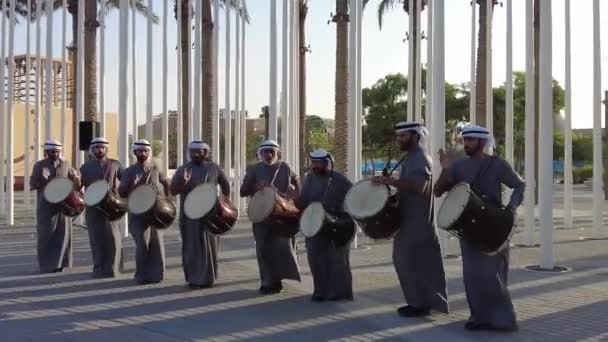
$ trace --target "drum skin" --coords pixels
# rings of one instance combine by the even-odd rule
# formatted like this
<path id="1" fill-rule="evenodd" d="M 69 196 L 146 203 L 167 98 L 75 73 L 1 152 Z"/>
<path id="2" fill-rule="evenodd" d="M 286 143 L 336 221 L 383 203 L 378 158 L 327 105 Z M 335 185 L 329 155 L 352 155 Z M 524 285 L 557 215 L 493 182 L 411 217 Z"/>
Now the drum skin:
<path id="1" fill-rule="evenodd" d="M 303 234 L 307 238 L 313 238 L 320 235 L 331 241 L 334 246 L 341 247 L 346 245 L 354 238 L 355 232 L 355 225 L 353 220 L 347 213 L 328 210 L 323 206 L 321 202 L 311 202 L 308 206 L 302 213 L 300 220 L 300 228 Z"/>
<path id="2" fill-rule="evenodd" d="M 144 184 L 139 186 L 130 194 L 128 202 L 129 204 L 129 212 L 133 215 L 144 219 L 147 224 L 158 229 L 165 229 L 171 226 L 175 219 L 177 212 L 175 203 L 171 199 L 157 195 L 154 203 L 151 207 L 144 211 L 134 213 L 130 206 L 134 201 L 134 194 L 137 194 L 137 190 L 140 188 L 146 187 L 154 189 L 151 185 Z M 152 193 L 149 189 L 147 192 Z"/>
<path id="3" fill-rule="evenodd" d="M 109 221 L 115 221 L 121 218 L 126 214 L 128 205 L 127 201 L 115 193 L 109 190 L 109 184 L 104 180 L 98 180 L 90 185 L 85 193 L 85 199 L 88 192 L 93 190 L 98 191 L 102 191 L 99 189 L 106 189 L 106 193 L 102 200 L 92 206 L 99 210 L 107 217 Z M 97 182 L 101 185 L 95 186 Z"/>
<path id="4" fill-rule="evenodd" d="M 366 236 L 375 240 L 392 238 L 396 233 L 400 226 L 400 215 L 398 205 L 398 201 L 396 195 L 390 195 L 390 189 L 383 185 L 374 184 L 369 180 L 362 180 L 353 185 L 347 194 L 345 200 L 345 210 L 359 225 Z M 370 210 L 372 204 L 376 206 L 384 201 L 383 205 Z M 350 203 L 357 203 L 357 205 L 351 204 L 352 208 L 347 205 Z M 374 214 L 373 210 L 377 210 Z"/>
<path id="5" fill-rule="evenodd" d="M 56 177 L 47 184 L 44 190 L 43 195 L 48 202 L 56 207 L 56 209 L 64 215 L 70 217 L 78 217 L 84 210 L 86 205 L 85 204 L 82 192 L 73 189 L 73 182 L 67 178 L 63 177 Z M 62 194 L 69 192 L 66 197 L 62 196 L 64 199 L 56 202 L 54 201 L 49 201 L 50 195 L 57 195 L 48 193 L 54 190 L 55 183 L 65 183 L 72 184 L 72 187 Z M 64 190 L 67 186 L 63 186 Z"/>
<path id="6" fill-rule="evenodd" d="M 439 227 L 457 236 L 463 238 L 484 253 L 489 255 L 493 255 L 499 252 L 507 246 L 513 230 L 515 218 L 511 211 L 485 203 L 483 199 L 473 191 L 469 189 L 469 198 L 462 213 L 455 222 L 448 227 Z M 450 205 L 444 201 L 443 205 Z"/>
<path id="7" fill-rule="evenodd" d="M 360 226 L 365 235 L 376 240 L 393 238 L 400 226 L 400 216 L 397 199 L 395 195 L 389 197 L 383 210 L 372 216 L 365 218 L 355 218 L 355 220 Z"/>
<path id="8" fill-rule="evenodd" d="M 260 222 L 253 222 L 256 223 L 262 223 L 270 225 L 275 233 L 281 236 L 293 238 L 299 231 L 299 221 L 300 211 L 296 206 L 293 200 L 284 197 L 271 187 L 266 187 L 258 191 L 266 192 L 270 191 L 274 192 L 274 204 L 270 213 L 270 215 Z M 251 209 L 256 206 L 250 203 L 248 210 L 253 210 Z M 251 201 L 257 200 L 255 194 Z M 259 199 L 262 196 L 258 196 Z"/>

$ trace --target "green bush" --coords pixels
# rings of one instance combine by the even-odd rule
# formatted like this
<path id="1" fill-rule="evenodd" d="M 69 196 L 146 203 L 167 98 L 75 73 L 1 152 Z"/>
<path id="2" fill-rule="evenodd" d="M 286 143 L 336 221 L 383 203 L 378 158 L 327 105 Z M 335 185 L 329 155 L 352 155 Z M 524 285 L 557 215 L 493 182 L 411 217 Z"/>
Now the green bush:
<path id="1" fill-rule="evenodd" d="M 592 165 L 584 165 L 586 166 L 575 168 L 573 168 L 572 173 L 573 179 L 573 183 L 576 184 L 581 184 L 585 181 L 593 177 L 593 169 Z"/>

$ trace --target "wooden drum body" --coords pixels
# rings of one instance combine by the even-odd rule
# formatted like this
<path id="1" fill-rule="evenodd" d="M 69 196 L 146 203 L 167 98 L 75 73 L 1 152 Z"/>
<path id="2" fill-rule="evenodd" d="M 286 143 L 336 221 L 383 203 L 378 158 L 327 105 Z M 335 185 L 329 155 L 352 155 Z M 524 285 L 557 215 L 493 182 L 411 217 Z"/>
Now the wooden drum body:
<path id="1" fill-rule="evenodd" d="M 310 238 L 314 237 L 320 234 L 326 237 L 336 246 L 341 247 L 347 245 L 355 237 L 355 225 L 352 219 L 345 213 L 329 213 L 320 202 L 313 202 L 303 211 L 300 220 L 300 229 L 305 237 Z"/>
<path id="2" fill-rule="evenodd" d="M 248 207 L 248 215 L 253 224 L 265 222 L 272 225 L 275 232 L 283 236 L 292 237 L 298 233 L 299 229 L 299 218 L 300 212 L 293 200 L 282 197 L 273 187 L 265 187 L 260 190 L 252 197 Z"/>
<path id="3" fill-rule="evenodd" d="M 203 183 L 194 188 L 186 197 L 184 201 L 184 214 L 188 219 L 195 220 L 202 220 L 212 234 L 218 235 L 222 235 L 227 233 L 231 230 L 238 219 L 238 211 L 226 196 L 218 193 L 217 185 L 209 183 Z"/>
<path id="4" fill-rule="evenodd" d="M 115 193 L 111 191 L 110 185 L 104 180 L 99 180 L 92 183 L 86 190 L 84 196 L 84 201 L 88 207 L 96 208 L 102 212 L 110 221 L 114 221 L 123 217 L 127 211 L 128 204 L 126 200 L 122 198 Z"/>
<path id="5" fill-rule="evenodd" d="M 353 185 L 346 195 L 344 204 L 345 210 L 360 226 L 364 233 L 369 237 L 373 239 L 388 239 L 393 237 L 399 229 L 400 223 L 400 217 L 396 195 L 391 195 L 389 186 L 376 184 L 369 180 L 362 180 Z"/>
<path id="6" fill-rule="evenodd" d="M 75 217 L 79 215 L 84 211 L 85 205 L 83 195 L 80 191 L 74 190 L 74 183 L 70 179 L 63 177 L 55 177 L 45 186 L 43 194 L 44 197 L 47 202 L 57 207 L 58 210 L 64 215 L 70 217 Z"/>
<path id="7" fill-rule="evenodd" d="M 130 214 L 144 218 L 147 223 L 151 226 L 158 229 L 166 229 L 172 224 L 176 216 L 176 207 L 173 201 L 168 198 L 159 196 L 156 190 L 152 185 L 146 184 L 139 186 L 132 191 L 128 199 L 128 210 Z"/>

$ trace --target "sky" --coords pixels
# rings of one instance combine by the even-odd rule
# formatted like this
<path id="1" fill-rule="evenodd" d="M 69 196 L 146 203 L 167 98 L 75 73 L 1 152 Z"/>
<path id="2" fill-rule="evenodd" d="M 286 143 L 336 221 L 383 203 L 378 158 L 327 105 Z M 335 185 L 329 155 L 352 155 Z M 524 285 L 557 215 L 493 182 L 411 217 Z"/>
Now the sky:
<path id="1" fill-rule="evenodd" d="M 335 2 L 331 0 L 309 0 L 309 12 L 307 20 L 307 41 L 312 51 L 307 57 L 307 113 L 333 118 L 336 24 L 327 24 L 331 13 L 335 11 Z M 363 13 L 362 56 L 362 87 L 369 87 L 389 73 L 407 73 L 408 58 L 407 43 L 403 41 L 408 27 L 408 18 L 400 7 L 396 7 L 384 17 L 382 29 L 378 26 L 377 7 L 380 0 L 371 0 Z M 572 1 L 572 119 L 574 128 L 587 128 L 593 126 L 592 47 L 592 0 Z M 245 104 L 250 116 L 257 116 L 261 107 L 269 102 L 269 24 L 270 0 L 248 0 L 251 21 L 246 30 Z M 469 0 L 445 0 L 446 21 L 445 26 L 446 81 L 453 83 L 467 83 L 470 79 L 470 55 L 471 9 Z M 152 30 L 153 72 L 150 81 L 146 75 L 147 31 L 146 19 L 138 14 L 136 18 L 136 56 L 138 123 L 145 122 L 147 84 L 152 84 L 153 111 L 155 115 L 162 111 L 162 25 L 154 25 Z M 118 11 L 112 11 L 106 19 L 106 111 L 118 112 L 118 88 L 119 36 Z M 506 8 L 498 6 L 494 10 L 493 33 L 493 85 L 498 86 L 504 84 L 506 76 Z M 553 0 L 553 77 L 564 85 L 564 0 Z M 168 109 L 175 110 L 177 101 L 177 52 L 175 48 L 177 39 L 176 22 L 173 17 L 171 0 L 167 0 L 169 12 L 168 29 Z M 513 0 L 513 62 L 515 71 L 523 71 L 525 67 L 525 0 Z M 224 106 L 225 54 L 225 14 L 222 9 L 220 16 L 219 70 L 220 108 Z M 608 20 L 601 20 L 602 64 L 602 95 L 608 88 Z M 61 58 L 62 12 L 57 10 L 53 17 L 53 49 L 55 58 Z M 26 53 L 26 25 L 22 20 L 15 29 L 15 54 Z M 235 17 L 232 13 L 231 102 L 234 106 Z M 42 55 L 46 52 L 46 19 L 41 19 Z M 162 18 L 164 0 L 151 0 L 155 12 Z M 277 0 L 277 28 L 281 28 L 283 0 Z M 31 52 L 35 54 L 36 24 L 31 24 Z M 608 1 L 601 0 L 601 18 L 608 18 Z M 278 87 L 280 92 L 281 69 L 280 65 L 281 34 L 279 30 Z M 71 19 L 67 15 L 67 43 L 71 42 Z M 426 40 L 422 44 L 422 62 L 426 61 Z M 421 27 L 426 28 L 425 12 Z M 129 112 L 134 111 L 129 98 Z M 134 89 L 129 85 L 131 97 Z"/>

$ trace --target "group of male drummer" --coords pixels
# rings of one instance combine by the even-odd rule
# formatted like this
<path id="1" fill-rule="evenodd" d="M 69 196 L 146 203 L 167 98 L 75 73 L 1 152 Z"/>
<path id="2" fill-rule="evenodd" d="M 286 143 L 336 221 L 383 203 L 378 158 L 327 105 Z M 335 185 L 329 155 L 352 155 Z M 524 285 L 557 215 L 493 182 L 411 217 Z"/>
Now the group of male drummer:
<path id="1" fill-rule="evenodd" d="M 448 300 L 440 247 L 433 225 L 432 195 L 441 196 L 459 182 L 472 184 L 496 205 L 500 205 L 502 184 L 514 190 L 507 209 L 514 211 L 523 201 L 524 182 L 505 160 L 492 155 L 493 138 L 487 130 L 478 126 L 467 126 L 461 132 L 467 157 L 453 162 L 443 150 L 438 151 L 443 172 L 432 188 L 432 159 L 425 145 L 427 131 L 420 123 L 402 122 L 395 126 L 398 145 L 405 154 L 398 180 L 389 176 L 373 177 L 374 182 L 395 187 L 399 191 L 400 227 L 393 241 L 393 261 L 407 305 L 398 309 L 398 314 L 405 317 L 418 317 L 430 315 L 432 311 L 448 313 Z M 99 179 L 105 179 L 124 198 L 139 184 L 153 184 L 161 196 L 180 195 L 182 202 L 192 189 L 203 182 L 215 183 L 226 197 L 230 192 L 230 185 L 219 166 L 209 159 L 209 146 L 200 141 L 193 141 L 188 146 L 191 161 L 177 169 L 170 186 L 163 172 L 152 162 L 150 143 L 145 140 L 136 141 L 132 147 L 138 162 L 123 171 L 119 162 L 107 158 L 108 141 L 98 138 L 91 142 L 91 159 L 81 167 L 84 187 Z M 247 171 L 241 187 L 240 197 L 250 197 L 263 188 L 270 186 L 303 209 L 312 202 L 320 202 L 329 210 L 342 211 L 344 199 L 352 184 L 346 177 L 334 170 L 332 157 L 324 149 L 310 152 L 311 169 L 301 188 L 297 175 L 281 157 L 280 146 L 270 139 L 258 147 L 259 162 Z M 485 254 L 461 239 L 465 290 L 471 314 L 465 328 L 471 330 L 517 330 L 517 324 L 507 285 L 509 247 L 492 256 Z M 353 293 L 349 255 L 350 245 L 336 246 L 323 234 L 306 239 L 306 248 L 314 285 L 311 301 L 353 300 Z M 260 294 L 274 294 L 283 291 L 283 280 L 301 280 L 296 252 L 296 238 L 274 233 L 270 223 L 256 223 L 253 228 L 261 285 Z M 182 263 L 186 281 L 192 289 L 212 287 L 218 275 L 218 238 L 210 233 L 203 222 L 186 218 L 182 207 L 179 225 L 182 238 Z M 70 220 L 53 210 L 38 192 L 38 253 L 41 272 L 61 271 L 70 262 Z M 142 284 L 162 282 L 165 266 L 165 257 L 162 231 L 149 226 L 143 219 L 130 215 L 129 230 L 136 243 L 136 281 Z M 116 225 L 95 210 L 87 210 L 86 216 L 94 261 L 93 274 L 97 277 L 115 277 L 120 259 L 120 234 Z M 76 188 L 80 188 L 80 175 L 60 158 L 61 143 L 51 141 L 44 145 L 47 158 L 35 164 L 31 182 L 31 188 L 41 190 L 52 177 L 61 175 L 73 179 Z M 477 179 L 482 169 L 484 177 Z"/>

